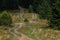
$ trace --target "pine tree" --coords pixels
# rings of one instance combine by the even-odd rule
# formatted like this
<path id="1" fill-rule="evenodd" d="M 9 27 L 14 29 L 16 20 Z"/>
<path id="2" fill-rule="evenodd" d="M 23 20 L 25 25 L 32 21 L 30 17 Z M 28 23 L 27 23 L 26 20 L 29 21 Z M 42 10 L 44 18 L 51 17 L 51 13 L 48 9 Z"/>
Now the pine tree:
<path id="1" fill-rule="evenodd" d="M 51 19 L 50 20 L 50 28 L 52 28 L 59 29 L 60 31 L 60 0 L 57 0 L 55 4 L 53 9 L 52 10 L 52 15 L 53 15 Z"/>
<path id="2" fill-rule="evenodd" d="M 48 0 L 42 0 L 41 4 L 40 2 L 39 5 L 38 4 L 36 10 L 39 15 L 40 13 L 40 18 L 46 19 L 50 19 L 52 10 L 51 8 Z"/>

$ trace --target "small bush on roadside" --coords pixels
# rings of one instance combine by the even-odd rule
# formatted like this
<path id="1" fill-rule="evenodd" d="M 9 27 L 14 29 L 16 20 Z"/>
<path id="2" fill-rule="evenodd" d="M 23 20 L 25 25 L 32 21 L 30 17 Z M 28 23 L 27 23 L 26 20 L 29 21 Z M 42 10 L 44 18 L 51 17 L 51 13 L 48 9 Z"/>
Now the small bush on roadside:
<path id="1" fill-rule="evenodd" d="M 0 17 L 0 25 L 7 25 L 5 26 L 10 25 L 12 24 L 12 19 L 10 14 L 6 11 L 2 12 L 2 13 Z"/>

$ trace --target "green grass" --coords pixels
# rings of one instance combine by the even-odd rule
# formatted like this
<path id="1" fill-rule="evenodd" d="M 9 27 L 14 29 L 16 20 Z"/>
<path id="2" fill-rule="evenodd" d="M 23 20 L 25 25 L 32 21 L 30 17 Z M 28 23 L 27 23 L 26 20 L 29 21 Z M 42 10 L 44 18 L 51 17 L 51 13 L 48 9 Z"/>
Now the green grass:
<path id="1" fill-rule="evenodd" d="M 27 23 L 26 27 L 23 27 L 18 30 L 18 31 L 22 33 L 35 40 L 60 40 L 60 31 L 56 30 L 54 30 L 47 28 L 38 26 L 33 24 Z"/>
<path id="2" fill-rule="evenodd" d="M 17 18 L 13 21 L 16 23 L 18 23 L 22 21 L 18 18 Z"/>
<path id="3" fill-rule="evenodd" d="M 26 27 L 20 29 L 17 31 L 24 33 L 26 35 L 27 35 L 32 38 L 36 40 L 38 40 L 37 36 L 38 38 L 39 34 L 40 36 L 42 32 L 43 33 L 45 30 L 46 29 L 42 29 L 41 33 L 37 33 L 40 31 L 37 31 L 41 28 L 39 26 L 32 24 L 27 23 Z"/>
<path id="4" fill-rule="evenodd" d="M 60 40 L 60 31 L 57 30 L 53 30 L 46 27 L 47 24 L 47 21 L 46 20 L 45 21 L 43 19 L 42 20 L 38 18 L 39 20 L 37 20 L 38 22 L 35 23 L 35 24 L 33 23 L 26 22 L 26 26 L 19 29 L 18 29 L 18 31 L 26 35 L 31 38 L 35 40 Z M 0 28 L 0 30 L 4 30 L 4 31 L 0 32 L 0 36 L 4 36 L 2 37 L 3 39 L 2 40 L 12 40 L 13 39 L 13 36 L 11 36 L 9 38 L 6 37 L 11 34 L 8 33 L 8 31 L 6 31 L 6 33 L 4 32 L 5 31 L 5 28 Z M 15 17 L 12 18 L 14 19 L 14 23 L 20 23 L 20 22 L 23 22 L 22 19 L 20 19 L 18 17 L 15 16 Z M 31 15 L 29 15 L 29 14 L 27 15 L 27 14 L 26 15 L 24 14 L 25 16 L 23 16 L 28 19 L 28 18 L 31 18 Z M 7 35 L 7 34 L 9 34 Z M 29 15 L 29 16 L 28 15 Z M 44 24 L 45 23 L 45 24 Z M 16 40 L 17 40 L 17 39 Z"/>

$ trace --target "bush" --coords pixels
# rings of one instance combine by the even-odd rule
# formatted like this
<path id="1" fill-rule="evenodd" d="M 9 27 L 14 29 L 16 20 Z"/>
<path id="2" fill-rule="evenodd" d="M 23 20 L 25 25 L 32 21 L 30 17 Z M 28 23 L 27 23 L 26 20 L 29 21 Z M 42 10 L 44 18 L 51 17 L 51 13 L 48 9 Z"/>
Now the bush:
<path id="1" fill-rule="evenodd" d="M 24 22 L 29 22 L 28 19 L 25 19 Z"/>
<path id="2" fill-rule="evenodd" d="M 12 19 L 10 15 L 10 13 L 9 15 L 7 11 L 3 11 L 5 12 L 2 12 L 2 14 L 0 18 L 0 25 L 11 25 L 12 23 Z"/>

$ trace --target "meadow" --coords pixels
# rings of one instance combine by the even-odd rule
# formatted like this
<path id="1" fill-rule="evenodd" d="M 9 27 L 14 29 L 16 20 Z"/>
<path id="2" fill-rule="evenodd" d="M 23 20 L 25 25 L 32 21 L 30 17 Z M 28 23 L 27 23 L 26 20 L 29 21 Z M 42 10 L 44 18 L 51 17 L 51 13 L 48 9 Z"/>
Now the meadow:
<path id="1" fill-rule="evenodd" d="M 59 30 L 53 30 L 53 29 L 48 28 L 47 26 L 49 26 L 48 21 L 47 19 L 39 19 L 37 14 L 36 14 L 37 17 L 36 18 L 34 18 L 35 20 L 31 19 L 33 17 L 31 16 L 32 14 L 29 13 L 26 13 L 24 14 L 24 19 L 28 19 L 28 21 L 27 22 L 24 22 L 25 21 L 19 18 L 19 16 L 18 15 L 14 15 L 12 16 L 13 23 L 25 23 L 25 25 L 24 26 L 18 29 L 18 32 L 22 33 L 23 34 L 26 35 L 27 37 L 32 38 L 33 40 L 60 40 L 60 31 Z M 5 28 L 3 25 L 2 27 L 0 26 L 0 40 L 23 40 L 23 39 L 28 40 L 28 39 L 26 39 L 26 37 L 23 38 L 23 39 L 21 39 L 21 37 L 19 37 L 19 39 L 17 39 L 18 37 L 15 37 L 9 33 L 8 28 Z M 34 15 L 34 14 L 33 14 Z M 4 27 L 4 28 L 3 28 Z"/>

